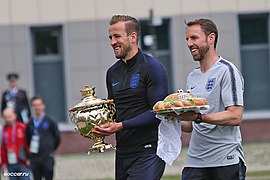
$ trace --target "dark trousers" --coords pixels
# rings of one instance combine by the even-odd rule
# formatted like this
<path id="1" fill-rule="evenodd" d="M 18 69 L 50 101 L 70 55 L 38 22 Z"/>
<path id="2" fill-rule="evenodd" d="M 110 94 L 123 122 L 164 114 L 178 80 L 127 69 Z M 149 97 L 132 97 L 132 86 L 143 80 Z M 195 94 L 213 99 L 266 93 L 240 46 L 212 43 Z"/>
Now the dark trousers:
<path id="1" fill-rule="evenodd" d="M 147 155 L 142 155 L 130 158 L 116 158 L 116 162 L 115 179 L 118 180 L 160 180 L 163 174 L 165 167 L 165 162 L 161 159 L 155 154 L 149 154 Z"/>
<path id="2" fill-rule="evenodd" d="M 219 167 L 203 168 L 196 168 L 186 167 L 183 169 L 182 176 L 182 180 L 245 180 L 246 168 L 242 160 L 240 160 L 238 164 L 226 166 Z"/>
<path id="3" fill-rule="evenodd" d="M 42 161 L 38 160 L 31 160 L 31 169 L 33 174 L 34 180 L 41 180 L 43 176 L 45 179 L 46 180 L 51 180 L 53 179 L 54 169 L 54 158 L 52 157 L 48 157 Z"/>

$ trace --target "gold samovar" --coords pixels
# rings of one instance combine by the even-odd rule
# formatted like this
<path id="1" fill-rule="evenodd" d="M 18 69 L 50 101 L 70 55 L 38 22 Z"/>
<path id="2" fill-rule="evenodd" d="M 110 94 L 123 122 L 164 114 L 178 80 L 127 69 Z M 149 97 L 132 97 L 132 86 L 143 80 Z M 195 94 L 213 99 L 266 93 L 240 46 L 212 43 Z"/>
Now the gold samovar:
<path id="1" fill-rule="evenodd" d="M 116 111 L 115 106 L 113 102 L 113 100 L 107 99 L 100 99 L 95 96 L 95 87 L 91 88 L 87 85 L 86 84 L 85 89 L 84 89 L 80 91 L 82 96 L 82 100 L 78 104 L 73 107 L 69 109 L 71 122 L 75 124 L 76 128 L 83 137 L 89 138 L 94 141 L 94 142 L 93 146 L 89 149 L 88 154 L 89 154 L 93 151 L 97 150 L 100 152 L 104 152 L 105 149 L 113 148 L 113 146 L 104 142 L 104 137 L 99 137 L 93 136 L 92 131 L 92 129 L 96 126 L 97 126 L 110 122 L 114 122 L 114 115 Z"/>

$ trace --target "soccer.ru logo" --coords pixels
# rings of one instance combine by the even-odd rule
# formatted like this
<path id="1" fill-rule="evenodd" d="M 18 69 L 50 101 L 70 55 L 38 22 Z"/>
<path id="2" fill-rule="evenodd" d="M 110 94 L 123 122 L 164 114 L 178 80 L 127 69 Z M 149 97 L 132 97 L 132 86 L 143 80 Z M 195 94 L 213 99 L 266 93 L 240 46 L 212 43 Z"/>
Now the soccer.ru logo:
<path id="1" fill-rule="evenodd" d="M 27 176 L 25 177 L 29 176 L 29 172 L 4 172 L 3 174 L 6 178 L 6 176 L 9 177 L 24 177 Z"/>

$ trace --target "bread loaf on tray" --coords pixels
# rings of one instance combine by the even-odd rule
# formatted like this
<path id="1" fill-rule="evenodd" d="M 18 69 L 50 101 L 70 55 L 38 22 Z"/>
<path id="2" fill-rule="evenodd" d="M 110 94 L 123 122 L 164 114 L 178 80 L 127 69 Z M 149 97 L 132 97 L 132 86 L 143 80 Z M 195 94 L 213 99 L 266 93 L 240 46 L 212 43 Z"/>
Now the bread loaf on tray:
<path id="1" fill-rule="evenodd" d="M 159 101 L 153 106 L 153 110 L 156 111 L 165 110 L 180 107 L 185 107 L 198 106 L 202 106 L 207 105 L 207 102 L 205 98 L 199 98 L 195 96 L 189 92 L 186 93 L 182 90 L 178 90 L 178 92 L 177 93 L 173 93 L 167 96 L 163 101 Z"/>

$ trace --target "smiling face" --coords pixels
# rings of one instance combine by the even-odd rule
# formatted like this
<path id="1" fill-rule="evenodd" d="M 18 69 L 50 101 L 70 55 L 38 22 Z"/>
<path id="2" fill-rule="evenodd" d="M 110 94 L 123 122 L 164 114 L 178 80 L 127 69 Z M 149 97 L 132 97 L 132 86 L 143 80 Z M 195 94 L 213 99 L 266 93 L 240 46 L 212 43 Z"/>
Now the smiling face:
<path id="1" fill-rule="evenodd" d="M 112 47 L 116 58 L 120 59 L 127 60 L 131 58 L 135 55 L 134 53 L 137 48 L 137 36 L 136 32 L 132 32 L 129 36 L 126 30 L 125 24 L 126 22 L 119 21 L 120 22 L 110 25 L 109 29 L 109 33 L 110 43 Z"/>
<path id="2" fill-rule="evenodd" d="M 199 61 L 203 60 L 209 51 L 210 45 L 209 41 L 208 39 L 210 35 L 208 36 L 203 32 L 200 26 L 201 25 L 194 25 L 187 27 L 186 34 L 186 36 L 187 44 L 192 56 L 195 61 Z"/>

